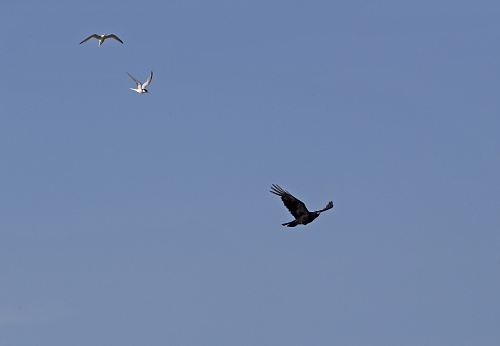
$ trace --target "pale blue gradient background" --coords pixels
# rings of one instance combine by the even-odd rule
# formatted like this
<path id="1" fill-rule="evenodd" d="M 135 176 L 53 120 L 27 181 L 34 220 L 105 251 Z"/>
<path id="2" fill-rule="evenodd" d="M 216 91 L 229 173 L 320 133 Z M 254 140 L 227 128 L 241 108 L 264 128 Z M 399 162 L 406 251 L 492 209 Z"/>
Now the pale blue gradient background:
<path id="1" fill-rule="evenodd" d="M 1 114 L 0 119 L 0 344 L 8 346 L 261 345 L 498 345 L 500 338 L 500 20 L 499 1 L 126 1 L 115 2 L 5 1 L 0 7 Z M 305 227 L 286 229 L 279 224 L 292 219 L 278 198 L 268 192 L 270 183 L 278 183 L 317 210 L 333 199 L 336 207 Z M 144 81 L 151 69 L 155 74 L 147 95 L 137 95 L 127 72 Z M 77 44 L 91 33 L 116 33 L 126 44 L 109 41 L 99 48 L 96 40 Z"/>

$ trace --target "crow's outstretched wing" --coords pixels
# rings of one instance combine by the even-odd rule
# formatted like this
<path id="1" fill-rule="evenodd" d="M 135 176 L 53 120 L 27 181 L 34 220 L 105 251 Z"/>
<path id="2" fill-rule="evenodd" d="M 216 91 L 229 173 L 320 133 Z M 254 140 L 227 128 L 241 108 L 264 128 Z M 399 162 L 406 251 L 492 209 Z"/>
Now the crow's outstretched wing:
<path id="1" fill-rule="evenodd" d="M 270 192 L 276 195 L 280 196 L 284 204 L 289 211 L 296 219 L 303 215 L 307 214 L 309 212 L 304 203 L 286 191 L 276 184 L 272 184 Z"/>

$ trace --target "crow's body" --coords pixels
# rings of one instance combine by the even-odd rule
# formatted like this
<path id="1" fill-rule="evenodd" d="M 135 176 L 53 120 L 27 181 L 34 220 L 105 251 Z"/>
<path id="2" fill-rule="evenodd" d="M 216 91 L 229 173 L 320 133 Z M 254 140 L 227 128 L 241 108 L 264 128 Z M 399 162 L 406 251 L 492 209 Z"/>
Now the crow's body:
<path id="1" fill-rule="evenodd" d="M 284 226 L 290 227 L 294 227 L 300 224 L 305 225 L 311 222 L 319 216 L 323 212 L 332 208 L 333 208 L 333 203 L 334 202 L 330 201 L 325 208 L 318 211 L 310 212 L 308 210 L 304 203 L 283 189 L 279 185 L 272 184 L 270 192 L 276 195 L 280 196 L 284 204 L 289 211 L 295 218 L 293 221 L 281 224 Z"/>

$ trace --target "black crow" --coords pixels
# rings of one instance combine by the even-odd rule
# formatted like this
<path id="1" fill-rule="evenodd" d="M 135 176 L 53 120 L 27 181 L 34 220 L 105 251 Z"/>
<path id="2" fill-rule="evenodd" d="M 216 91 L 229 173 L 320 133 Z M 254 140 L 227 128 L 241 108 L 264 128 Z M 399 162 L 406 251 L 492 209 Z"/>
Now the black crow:
<path id="1" fill-rule="evenodd" d="M 270 192 L 276 195 L 280 196 L 284 204 L 289 211 L 295 218 L 293 221 L 281 224 L 284 226 L 290 227 L 294 227 L 300 224 L 305 225 L 311 222 L 319 216 L 323 212 L 330 209 L 334 206 L 332 201 L 329 202 L 325 208 L 318 211 L 310 212 L 308 210 L 303 202 L 296 198 L 288 192 L 284 190 L 278 185 L 272 184 Z"/>

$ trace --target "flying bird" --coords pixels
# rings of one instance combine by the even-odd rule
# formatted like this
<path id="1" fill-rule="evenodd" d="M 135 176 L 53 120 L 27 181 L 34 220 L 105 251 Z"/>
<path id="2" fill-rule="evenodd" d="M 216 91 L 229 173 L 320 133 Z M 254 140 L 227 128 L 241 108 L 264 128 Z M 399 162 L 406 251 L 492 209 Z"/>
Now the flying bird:
<path id="1" fill-rule="evenodd" d="M 93 34 L 88 37 L 81 42 L 79 43 L 81 44 L 91 39 L 92 38 L 98 39 L 99 41 L 99 46 L 101 46 L 106 39 L 111 38 L 112 38 L 118 41 L 123 44 L 123 41 L 115 35 L 113 34 L 108 34 L 110 35 L 104 34 L 100 35 L 96 34 Z"/>
<path id="2" fill-rule="evenodd" d="M 152 70 L 147 80 L 142 84 L 134 77 L 127 72 L 128 75 L 134 80 L 137 85 L 137 88 L 129 88 L 132 90 L 136 91 L 136 92 L 141 94 L 146 93 L 148 93 L 148 91 L 146 88 L 151 82 L 153 75 L 153 73 Z"/>
<path id="3" fill-rule="evenodd" d="M 318 211 L 310 212 L 308 210 L 304 203 L 283 189 L 279 185 L 272 184 L 270 192 L 276 195 L 280 196 L 284 204 L 289 211 L 295 218 L 293 221 L 281 224 L 284 226 L 290 227 L 294 227 L 300 224 L 304 225 L 308 224 L 318 217 L 321 213 L 327 210 L 332 209 L 334 205 L 332 201 L 328 202 L 325 208 Z"/>

